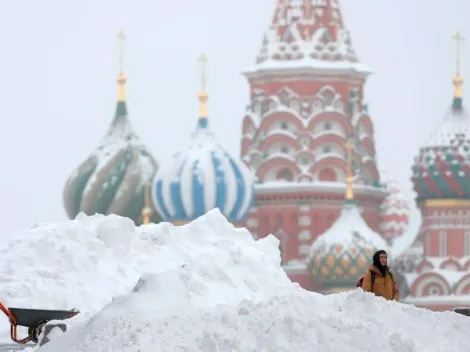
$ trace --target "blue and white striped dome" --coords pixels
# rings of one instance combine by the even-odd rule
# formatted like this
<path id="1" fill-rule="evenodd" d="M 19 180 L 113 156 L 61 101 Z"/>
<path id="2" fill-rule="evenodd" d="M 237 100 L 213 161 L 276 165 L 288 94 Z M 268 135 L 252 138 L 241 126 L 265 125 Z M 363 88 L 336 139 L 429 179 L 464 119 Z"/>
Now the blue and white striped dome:
<path id="1" fill-rule="evenodd" d="M 185 150 L 175 155 L 169 165 L 161 167 L 155 177 L 153 187 L 152 196 L 156 208 L 164 220 L 174 222 L 183 222 L 190 221 L 204 214 L 213 208 L 217 208 L 232 222 L 241 222 L 252 206 L 254 198 L 254 180 L 253 176 L 245 164 L 232 158 L 217 142 L 208 127 L 207 117 L 200 117 L 196 131 L 193 133 L 189 147 Z"/>

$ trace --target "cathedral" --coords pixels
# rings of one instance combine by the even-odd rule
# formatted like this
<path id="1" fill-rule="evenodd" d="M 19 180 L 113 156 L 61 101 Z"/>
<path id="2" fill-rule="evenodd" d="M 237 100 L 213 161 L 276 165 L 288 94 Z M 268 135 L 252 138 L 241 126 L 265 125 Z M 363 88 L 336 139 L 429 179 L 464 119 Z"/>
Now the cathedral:
<path id="1" fill-rule="evenodd" d="M 249 84 L 248 105 L 241 119 L 241 143 L 239 156 L 229 154 L 210 129 L 208 93 L 205 88 L 206 57 L 201 56 L 201 89 L 199 95 L 199 115 L 194 117 L 195 128 L 186 146 L 173 154 L 171 162 L 160 166 L 146 146 L 133 130 L 127 111 L 125 92 L 126 77 L 122 66 L 117 79 L 118 91 L 116 111 L 108 130 L 94 151 L 71 174 L 64 187 L 64 206 L 69 217 L 73 218 L 80 212 L 87 214 L 115 214 L 132 218 L 137 225 L 167 221 L 180 226 L 217 207 L 234 226 L 245 226 L 256 239 L 272 234 L 279 240 L 281 263 L 288 276 L 307 290 L 326 294 L 354 289 L 359 278 L 370 264 L 372 254 L 379 249 L 386 249 L 399 284 L 401 302 L 435 310 L 446 310 L 470 303 L 470 118 L 464 106 L 459 64 L 453 81 L 454 90 L 449 109 L 441 123 L 418 152 L 412 167 L 412 180 L 422 221 L 418 234 L 409 227 L 411 202 L 405 197 L 394 177 L 378 166 L 374 136 L 374 127 L 368 108 L 365 85 L 372 71 L 359 59 L 343 17 L 339 0 L 272 0 L 274 9 L 271 22 L 262 37 L 260 50 L 251 67 L 242 72 Z M 461 38 L 459 32 L 455 38 L 459 46 Z"/>

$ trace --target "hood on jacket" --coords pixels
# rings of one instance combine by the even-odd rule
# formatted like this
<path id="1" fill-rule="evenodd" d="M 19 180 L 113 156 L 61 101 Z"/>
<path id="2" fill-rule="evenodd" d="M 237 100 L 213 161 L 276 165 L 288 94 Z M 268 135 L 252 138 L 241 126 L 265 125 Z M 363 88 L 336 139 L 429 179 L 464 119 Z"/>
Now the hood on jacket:
<path id="1" fill-rule="evenodd" d="M 387 252 L 384 250 L 378 250 L 373 256 L 373 264 L 379 271 L 384 277 L 385 275 L 388 270 L 388 266 L 386 265 L 382 265 L 380 262 L 380 255 L 384 255 L 383 254 L 387 255 Z"/>

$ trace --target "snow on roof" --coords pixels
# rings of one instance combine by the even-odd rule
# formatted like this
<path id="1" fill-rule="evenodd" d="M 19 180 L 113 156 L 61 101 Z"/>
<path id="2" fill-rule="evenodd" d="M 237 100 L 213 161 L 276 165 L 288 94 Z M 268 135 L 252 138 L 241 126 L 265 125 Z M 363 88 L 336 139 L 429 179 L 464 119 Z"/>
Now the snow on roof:
<path id="1" fill-rule="evenodd" d="M 339 3 L 331 1 L 318 1 L 305 3 L 295 0 L 278 1 L 271 25 L 265 33 L 260 51 L 256 61 L 255 67 L 245 72 L 247 74 L 262 71 L 294 69 L 315 69 L 337 71 L 352 71 L 369 74 L 371 70 L 360 62 L 354 49 L 349 32 L 345 27 Z"/>
<path id="2" fill-rule="evenodd" d="M 458 281 L 464 276 L 469 274 L 465 271 L 456 271 L 439 269 L 435 269 L 430 272 L 432 272 L 438 274 L 445 278 L 451 288 L 452 287 L 459 282 Z M 430 271 L 425 271 L 428 272 Z"/>
<path id="3" fill-rule="evenodd" d="M 427 142 L 423 146 L 423 148 L 442 146 L 451 146 L 456 139 L 469 140 L 470 138 L 470 117 L 468 113 L 465 109 L 457 110 L 450 108 L 450 109 L 442 121 L 432 133 Z"/>
<path id="4" fill-rule="evenodd" d="M 133 130 L 127 114 L 126 102 L 118 100 L 116 114 L 106 133 L 99 144 L 87 159 L 81 164 L 77 168 L 72 174 L 67 181 L 66 188 L 81 175 L 80 169 L 91 162 L 96 163 L 94 171 L 90 176 L 83 190 L 83 200 L 87 199 L 87 195 L 92 194 L 97 191 L 98 186 L 107 187 L 106 175 L 115 164 L 117 158 L 125 157 L 127 152 L 132 153 L 132 159 L 136 161 L 128 172 L 126 168 L 122 168 L 121 172 L 132 176 L 131 178 L 127 177 L 121 184 L 114 198 L 119 199 L 122 191 L 135 188 L 133 183 L 136 178 L 139 182 L 138 187 L 150 181 L 158 168 L 158 164 L 148 150 L 142 141 Z M 103 184 L 100 184 L 101 180 L 105 180 Z M 85 212 L 87 207 L 82 208 Z M 83 204 L 87 203 L 85 200 Z"/>
<path id="5" fill-rule="evenodd" d="M 463 266 L 468 262 L 470 261 L 470 256 L 456 257 L 447 257 L 449 256 L 443 257 L 434 257 L 426 256 L 426 257 L 422 259 L 432 264 L 432 266 L 436 269 L 440 268 L 440 267 L 442 263 L 451 259 Z"/>
<path id="6" fill-rule="evenodd" d="M 79 308 L 82 313 L 67 321 L 69 331 L 40 348 L 40 352 L 75 351 L 89 352 L 104 351 L 129 351 L 137 349 L 141 352 L 188 350 L 193 351 L 324 351 L 326 346 L 332 351 L 364 352 L 364 341 L 368 341 L 368 348 L 375 351 L 392 352 L 398 349 L 420 351 L 465 351 L 470 349 L 467 329 L 468 317 L 450 312 L 437 313 L 378 298 L 359 289 L 349 292 L 326 296 L 306 291 L 290 281 L 281 266 L 278 242 L 272 235 L 255 241 L 246 229 L 238 229 L 231 225 L 219 211 L 214 210 L 189 224 L 178 227 L 165 223 L 135 227 L 131 220 L 115 216 L 79 216 L 77 220 L 56 224 L 41 225 L 19 233 L 1 246 L 0 265 L 0 296 L 6 305 L 30 308 L 55 309 Z M 2 338 L 9 334 L 7 318 L 0 316 Z"/>
<path id="7" fill-rule="evenodd" d="M 266 61 L 244 70 L 243 73 L 248 76 L 254 76 L 257 74 L 273 71 L 287 71 L 291 74 L 296 71 L 302 72 L 307 71 L 321 71 L 325 74 L 329 72 L 334 73 L 342 72 L 347 73 L 349 72 L 354 73 L 372 74 L 372 71 L 369 67 L 362 63 L 351 63 L 339 61 L 330 61 L 311 59 L 303 59 L 301 60 L 278 61 L 272 60 Z"/>
<path id="8" fill-rule="evenodd" d="M 284 271 L 288 274 L 299 273 L 305 273 L 307 269 L 308 266 L 305 260 L 292 260 L 282 264 L 282 267 Z"/>
<path id="9" fill-rule="evenodd" d="M 412 285 L 424 275 L 432 274 L 436 274 L 443 278 L 448 285 L 451 289 L 465 276 L 470 273 L 467 271 L 459 271 L 439 269 L 430 269 L 422 271 L 421 273 L 412 272 L 414 273 L 404 273 L 402 274 L 405 278 L 407 286 L 411 288 Z M 410 295 L 403 300 L 406 302 L 409 300 L 419 300 L 428 299 L 445 301 L 446 299 L 434 296 L 429 296 L 433 298 L 423 297 L 418 297 Z M 450 297 L 448 296 L 441 296 L 444 297 Z M 461 295 L 457 297 L 462 297 Z"/>
<path id="10" fill-rule="evenodd" d="M 371 229 L 364 220 L 357 207 L 355 204 L 345 204 L 339 217 L 328 230 L 316 238 L 311 247 L 311 254 L 313 255 L 321 248 L 326 245 L 328 247 L 337 244 L 342 244 L 345 249 L 355 241 L 355 233 L 362 238 L 366 246 L 377 250 L 380 249 L 387 249 L 388 245 L 382 237 L 381 235 Z"/>

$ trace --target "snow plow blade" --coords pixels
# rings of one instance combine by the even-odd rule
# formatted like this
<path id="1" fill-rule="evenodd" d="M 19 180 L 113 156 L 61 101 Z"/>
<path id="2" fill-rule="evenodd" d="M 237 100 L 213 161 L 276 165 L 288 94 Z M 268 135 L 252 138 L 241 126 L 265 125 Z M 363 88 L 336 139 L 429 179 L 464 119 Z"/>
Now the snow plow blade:
<path id="1" fill-rule="evenodd" d="M 9 318 L 10 324 L 10 334 L 13 341 L 20 344 L 25 344 L 29 342 L 37 343 L 43 328 L 49 321 L 56 320 L 65 320 L 73 317 L 79 313 L 79 311 L 74 309 L 72 310 L 51 310 L 31 309 L 7 307 L 0 302 L 0 310 Z M 18 339 L 17 330 L 18 326 L 28 327 L 28 336 L 22 339 Z M 66 329 L 61 326 L 62 330 Z M 65 324 L 62 324 L 65 328 Z"/>

